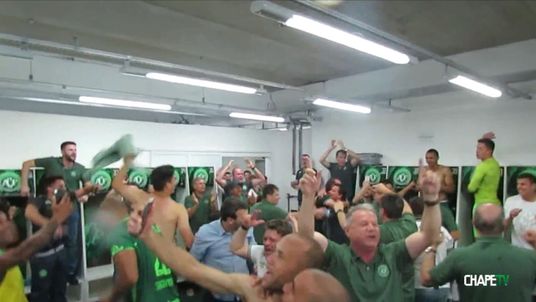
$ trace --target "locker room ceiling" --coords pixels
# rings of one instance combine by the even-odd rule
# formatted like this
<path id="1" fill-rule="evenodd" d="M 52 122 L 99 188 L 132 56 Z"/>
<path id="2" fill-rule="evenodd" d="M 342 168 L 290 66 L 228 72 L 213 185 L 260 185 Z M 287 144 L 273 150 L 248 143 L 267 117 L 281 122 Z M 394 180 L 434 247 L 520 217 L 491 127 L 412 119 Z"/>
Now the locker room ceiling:
<path id="1" fill-rule="evenodd" d="M 0 1 L 0 33 L 84 47 L 178 64 L 219 72 L 296 86 L 300 86 L 391 67 L 391 63 L 340 46 L 286 27 L 250 13 L 250 1 Z M 536 38 L 536 2 L 530 1 L 347 1 L 330 0 L 317 2 L 324 6 L 443 56 L 467 52 Z M 334 24 L 342 23 L 294 1 L 277 1 L 278 4 Z"/>

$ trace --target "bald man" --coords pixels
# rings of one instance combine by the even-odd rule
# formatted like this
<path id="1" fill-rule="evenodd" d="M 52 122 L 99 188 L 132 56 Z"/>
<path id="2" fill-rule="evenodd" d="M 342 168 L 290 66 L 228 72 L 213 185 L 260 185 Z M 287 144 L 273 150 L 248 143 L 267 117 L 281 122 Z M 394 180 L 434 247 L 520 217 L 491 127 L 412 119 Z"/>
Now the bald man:
<path id="1" fill-rule="evenodd" d="M 292 283 L 287 283 L 283 288 L 284 295 L 281 301 L 284 302 L 293 302 L 297 301 L 310 302 L 324 302 L 329 301 L 346 302 L 350 302 L 349 295 L 345 289 L 334 277 L 327 273 L 317 269 L 306 269 L 297 275 Z"/>
<path id="2" fill-rule="evenodd" d="M 502 208 L 498 205 L 489 203 L 479 205 L 476 209 L 473 220 L 473 224 L 479 235 L 475 242 L 469 246 L 457 249 L 452 252 L 434 269 L 435 250 L 431 249 L 425 254 L 421 268 L 421 281 L 424 286 L 438 286 L 456 279 L 459 289 L 460 301 L 532 301 L 532 293 L 536 280 L 536 255 L 533 251 L 513 246 L 503 240 L 502 235 L 504 229 Z"/>
<path id="3" fill-rule="evenodd" d="M 145 242 L 166 265 L 176 273 L 195 283 L 213 292 L 222 293 L 230 293 L 240 296 L 242 301 L 254 302 L 275 301 L 350 301 L 337 298 L 345 296 L 344 288 L 337 281 L 322 274 L 311 272 L 296 278 L 303 271 L 310 268 L 319 268 L 323 261 L 323 253 L 317 242 L 311 238 L 298 234 L 291 234 L 284 237 L 277 243 L 275 252 L 268 259 L 267 271 L 263 278 L 256 281 L 255 277 L 245 274 L 227 273 L 214 269 L 199 262 L 184 250 L 173 245 L 160 234 L 158 223 L 151 213 L 143 222 L 138 213 L 132 213 L 129 224 L 129 231 L 133 234 L 140 234 L 139 238 Z M 318 184 L 309 180 L 309 175 L 300 180 L 300 188 L 304 193 L 304 198 L 312 202 L 317 188 Z M 330 284 L 329 289 L 325 286 L 309 286 L 308 279 L 323 285 Z M 333 297 L 326 300 L 325 297 Z"/>

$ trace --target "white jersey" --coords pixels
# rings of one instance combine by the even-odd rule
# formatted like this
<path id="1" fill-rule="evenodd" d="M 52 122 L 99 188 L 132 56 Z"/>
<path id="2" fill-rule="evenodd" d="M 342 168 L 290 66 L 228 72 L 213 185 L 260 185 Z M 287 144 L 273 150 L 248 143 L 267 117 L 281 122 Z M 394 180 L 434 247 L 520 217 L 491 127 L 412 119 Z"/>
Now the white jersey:
<path id="1" fill-rule="evenodd" d="M 516 246 L 528 249 L 533 249 L 533 247 L 523 239 L 523 236 L 526 231 L 530 229 L 536 229 L 536 201 L 527 201 L 523 199 L 520 195 L 517 195 L 507 198 L 507 199 L 504 205 L 504 212 L 505 218 L 509 216 L 511 210 L 518 208 L 522 210 L 517 217 L 513 219 L 512 225 L 511 240 L 513 245 Z"/>
<path id="2" fill-rule="evenodd" d="M 435 262 L 436 266 L 441 262 L 447 257 L 447 249 L 453 246 L 453 239 L 447 229 L 441 226 L 441 231 L 443 238 L 442 243 L 438 245 L 435 257 Z M 420 270 L 424 256 L 424 252 L 416 258 L 414 262 L 415 274 L 415 288 L 426 288 L 421 284 L 420 274 Z M 443 285 L 439 286 L 439 288 L 450 288 L 450 283 L 446 283 Z M 416 222 L 419 229 L 422 221 L 418 220 Z"/>

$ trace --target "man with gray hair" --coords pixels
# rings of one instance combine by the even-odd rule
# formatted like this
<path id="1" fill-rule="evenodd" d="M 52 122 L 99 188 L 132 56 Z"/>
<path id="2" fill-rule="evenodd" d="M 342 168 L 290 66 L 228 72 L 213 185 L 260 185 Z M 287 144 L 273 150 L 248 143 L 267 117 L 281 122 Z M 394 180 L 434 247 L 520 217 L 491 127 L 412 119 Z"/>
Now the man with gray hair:
<path id="1" fill-rule="evenodd" d="M 344 222 L 344 212 L 336 210 L 340 222 L 345 225 L 345 232 L 350 241 L 350 245 L 340 245 L 328 240 L 322 235 L 313 231 L 314 198 L 304 198 L 299 214 L 299 232 L 305 236 L 314 237 L 324 252 L 328 272 L 334 276 L 350 293 L 351 301 L 404 301 L 402 272 L 408 266 L 412 268 L 414 259 L 428 247 L 438 232 L 441 225 L 441 219 L 438 204 L 438 195 L 440 187 L 439 177 L 431 171 L 424 172 L 421 167 L 420 185 L 425 202 L 425 206 L 421 231 L 413 234 L 405 239 L 386 244 L 380 244 L 380 231 L 375 210 L 369 205 L 360 205 L 351 209 Z M 313 171 L 308 171 L 301 182 L 318 182 Z"/>
<path id="2" fill-rule="evenodd" d="M 184 199 L 184 204 L 187 210 L 189 218 L 189 223 L 193 234 L 197 233 L 197 232 L 201 226 L 210 222 L 212 218 L 217 218 L 219 212 L 216 195 L 206 191 L 206 181 L 202 178 L 194 178 L 192 185 L 192 194 Z"/>
<path id="3" fill-rule="evenodd" d="M 474 243 L 466 247 L 456 249 L 451 253 L 436 268 L 434 258 L 435 250 L 431 250 L 429 254 L 425 255 L 421 268 L 421 281 L 424 286 L 437 286 L 453 280 L 457 280 L 460 296 L 460 301 L 531 301 L 532 293 L 536 280 L 536 252 L 513 246 L 503 240 L 502 235 L 504 229 L 502 208 L 498 205 L 489 203 L 479 205 L 476 209 L 473 220 L 473 224 L 479 235 Z"/>

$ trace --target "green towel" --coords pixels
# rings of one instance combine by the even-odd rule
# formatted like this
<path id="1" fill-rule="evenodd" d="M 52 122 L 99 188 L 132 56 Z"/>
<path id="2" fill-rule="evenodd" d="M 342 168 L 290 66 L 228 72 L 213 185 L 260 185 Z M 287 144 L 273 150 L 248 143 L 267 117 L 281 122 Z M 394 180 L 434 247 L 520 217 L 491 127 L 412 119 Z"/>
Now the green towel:
<path id="1" fill-rule="evenodd" d="M 121 159 L 127 155 L 131 154 L 135 155 L 139 152 L 134 146 L 132 142 L 132 135 L 128 134 L 122 137 L 117 141 L 110 147 L 99 152 L 92 160 L 92 170 L 100 169 L 109 165 Z"/>

